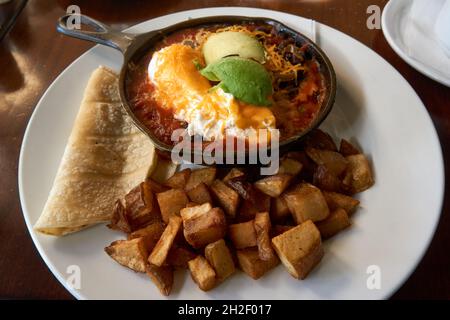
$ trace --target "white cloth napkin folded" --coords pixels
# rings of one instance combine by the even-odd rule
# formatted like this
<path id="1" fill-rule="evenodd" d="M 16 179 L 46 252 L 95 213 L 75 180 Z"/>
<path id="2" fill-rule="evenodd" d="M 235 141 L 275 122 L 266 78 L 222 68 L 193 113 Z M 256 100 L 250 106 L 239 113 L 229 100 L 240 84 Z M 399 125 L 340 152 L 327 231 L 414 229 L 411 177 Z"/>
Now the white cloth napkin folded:
<path id="1" fill-rule="evenodd" d="M 450 49 L 450 34 L 450 0 L 414 0 L 411 5 L 408 17 L 406 17 L 403 32 L 403 41 L 408 55 L 412 58 L 420 62 L 446 78 L 450 79 Z"/>

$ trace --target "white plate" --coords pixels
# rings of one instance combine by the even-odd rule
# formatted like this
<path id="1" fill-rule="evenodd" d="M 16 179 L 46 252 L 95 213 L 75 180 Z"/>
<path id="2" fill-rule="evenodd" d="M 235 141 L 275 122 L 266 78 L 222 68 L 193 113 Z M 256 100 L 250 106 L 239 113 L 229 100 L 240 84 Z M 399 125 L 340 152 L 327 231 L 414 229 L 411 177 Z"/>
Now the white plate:
<path id="1" fill-rule="evenodd" d="M 325 243 L 325 258 L 305 281 L 293 280 L 281 265 L 256 282 L 240 272 L 215 290 L 205 293 L 198 289 L 186 271 L 176 275 L 173 293 L 169 298 L 198 299 L 204 298 L 223 299 L 376 299 L 389 297 L 407 278 L 422 258 L 434 233 L 440 215 L 444 182 L 441 148 L 433 125 L 423 105 L 413 90 L 397 71 L 375 53 L 357 41 L 325 25 L 317 24 L 318 41 L 333 63 L 337 73 L 338 89 L 336 105 L 323 127 L 336 136 L 355 139 L 373 163 L 376 185 L 360 195 L 361 208 L 353 217 L 353 227 Z M 82 299 L 156 299 L 163 298 L 145 275 L 137 274 L 117 264 L 103 252 L 103 248 L 121 236 L 101 225 L 61 238 L 55 238 L 35 233 L 32 228 L 44 205 L 71 129 L 89 75 L 100 64 L 119 69 L 122 57 L 112 49 L 98 46 L 85 53 L 64 71 L 48 89 L 39 102 L 31 118 L 23 141 L 19 166 L 19 189 L 24 216 L 32 238 L 42 257 L 60 282 L 76 297 Z M 154 19 L 134 27 L 132 31 L 144 31 L 162 27 L 193 17 L 220 15 L 266 16 L 283 22 L 294 28 L 305 21 L 300 17 L 279 12 L 248 8 L 231 8 L 227 7 L 186 11 Z M 381 273 L 381 289 L 369 290 L 366 283 L 368 278 L 367 270 L 370 265 L 379 266 Z M 71 264 L 81 268 L 81 289 L 72 289 L 66 281 L 70 275 L 66 271 Z"/>
<path id="2" fill-rule="evenodd" d="M 433 68 L 409 56 L 405 48 L 402 34 L 403 26 L 406 20 L 413 1 L 409 0 L 392 0 L 388 2 L 383 11 L 382 18 L 382 30 L 387 41 L 392 48 L 405 62 L 418 71 L 428 77 L 446 86 L 450 87 L 450 78 L 442 73 L 435 70 L 439 68 Z M 438 45 L 434 48 L 427 48 L 427 50 L 442 50 Z M 428 63 L 433 63 L 432 61 L 428 61 Z"/>

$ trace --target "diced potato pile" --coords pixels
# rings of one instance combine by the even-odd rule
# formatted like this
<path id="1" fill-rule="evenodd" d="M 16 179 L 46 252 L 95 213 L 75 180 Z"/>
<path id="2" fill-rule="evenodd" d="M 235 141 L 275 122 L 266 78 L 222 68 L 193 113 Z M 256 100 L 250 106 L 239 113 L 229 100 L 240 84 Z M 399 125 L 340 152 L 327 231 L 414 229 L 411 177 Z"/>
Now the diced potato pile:
<path id="1" fill-rule="evenodd" d="M 218 286 L 234 273 L 236 266 L 253 279 L 258 279 L 281 262 L 293 278 L 304 279 L 322 259 L 324 253 L 322 241 L 335 235 L 351 225 L 350 216 L 359 207 L 359 201 L 351 196 L 373 186 L 374 180 L 368 159 L 356 147 L 346 140 L 341 140 L 339 151 L 330 135 L 322 131 L 317 130 L 308 136 L 299 150 L 287 153 L 281 158 L 279 172 L 272 176 L 259 176 L 252 167 L 230 169 L 211 167 L 195 170 L 186 169 L 176 173 L 162 184 L 148 179 L 130 191 L 123 199 L 117 200 L 113 216 L 109 227 L 127 233 L 127 240 L 115 241 L 105 248 L 106 253 L 119 263 L 137 272 L 146 273 L 163 295 L 169 295 L 172 289 L 174 268 L 188 269 L 193 279 L 201 290 L 208 291 Z"/>

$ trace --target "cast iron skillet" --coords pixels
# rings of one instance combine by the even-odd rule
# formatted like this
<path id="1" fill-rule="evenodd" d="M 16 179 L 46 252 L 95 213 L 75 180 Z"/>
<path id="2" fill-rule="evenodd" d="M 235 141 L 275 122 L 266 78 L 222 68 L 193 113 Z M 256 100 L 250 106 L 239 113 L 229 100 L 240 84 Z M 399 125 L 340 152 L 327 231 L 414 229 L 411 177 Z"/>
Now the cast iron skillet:
<path id="1" fill-rule="evenodd" d="M 236 16 L 214 16 L 187 20 L 165 28 L 144 33 L 136 34 L 114 30 L 108 26 L 87 16 L 80 15 L 81 24 L 85 27 L 91 27 L 89 31 L 80 29 L 73 29 L 68 27 L 67 22 L 71 15 L 65 15 L 59 19 L 56 31 L 69 36 L 105 45 L 119 50 L 123 55 L 124 59 L 120 73 L 119 83 L 120 95 L 123 106 L 134 122 L 152 141 L 159 150 L 171 152 L 173 146 L 161 142 L 154 135 L 134 114 L 127 100 L 125 85 L 129 63 L 138 61 L 145 54 L 152 50 L 152 47 L 166 36 L 181 29 L 192 27 L 225 23 L 238 24 L 244 22 L 266 23 L 275 27 L 278 32 L 286 33 L 300 43 L 308 44 L 313 55 L 319 64 L 324 80 L 326 89 L 322 105 L 318 115 L 309 128 L 297 135 L 282 141 L 279 146 L 281 153 L 291 148 L 311 131 L 319 126 L 329 113 L 334 103 L 336 91 L 336 79 L 333 67 L 327 56 L 317 45 L 304 35 L 275 20 L 267 18 Z M 192 153 L 199 152 L 192 148 Z"/>

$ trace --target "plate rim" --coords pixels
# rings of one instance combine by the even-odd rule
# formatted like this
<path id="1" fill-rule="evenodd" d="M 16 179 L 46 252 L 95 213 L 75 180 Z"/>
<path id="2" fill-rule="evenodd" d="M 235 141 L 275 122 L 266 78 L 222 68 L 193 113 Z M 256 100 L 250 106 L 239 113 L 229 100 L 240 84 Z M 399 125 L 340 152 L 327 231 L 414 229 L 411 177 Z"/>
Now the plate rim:
<path id="1" fill-rule="evenodd" d="M 411 0 L 390 0 L 383 9 L 381 23 L 382 21 L 382 30 L 385 37 L 389 45 L 399 57 L 414 69 L 423 75 L 445 86 L 450 87 L 450 80 L 435 73 L 429 68 L 425 65 L 419 61 L 409 57 L 406 53 L 402 48 L 394 39 L 392 28 L 398 25 L 397 19 L 394 25 L 387 22 L 388 18 L 387 17 L 392 11 L 403 7 L 411 5 Z"/>
<path id="2" fill-rule="evenodd" d="M 320 22 L 318 26 L 328 28 L 345 36 L 362 45 L 372 53 L 376 55 L 388 65 L 392 71 L 402 78 L 418 100 L 427 115 L 427 120 L 432 130 L 437 147 L 436 161 L 438 162 L 438 170 L 441 174 L 440 188 L 439 206 L 439 210 L 426 242 L 421 251 L 417 253 L 416 260 L 411 265 L 409 272 L 405 273 L 402 279 L 397 281 L 397 285 L 393 285 L 391 290 L 387 290 L 381 299 L 388 299 L 407 281 L 417 268 L 429 248 L 441 219 L 445 192 L 445 172 L 444 161 L 441 143 L 435 126 L 428 111 L 417 93 L 407 80 L 385 59 L 372 49 L 363 43 L 339 30 Z M 37 103 L 28 121 L 23 137 L 20 150 L 18 170 L 18 189 L 22 213 L 29 233 L 37 250 L 48 268 L 56 279 L 62 284 L 65 289 L 73 295 L 76 299 L 81 300 L 89 299 L 68 284 L 52 264 L 41 244 L 37 239 L 37 235 L 34 231 L 32 224 L 30 220 L 24 197 L 23 182 L 24 147 L 27 143 L 31 125 L 38 111 L 40 105 L 66 71 L 86 55 L 100 45 L 96 45 L 83 53 L 69 64 L 53 81 L 47 88 Z M 267 12 L 274 12 L 302 19 L 311 20 L 304 17 L 281 11 L 251 7 L 212 7 L 208 8 L 203 8 L 179 11 L 156 17 L 140 22 L 124 30 L 124 31 L 135 28 L 152 20 L 159 18 L 180 14 L 186 14 L 204 11 L 230 9 L 261 10 Z"/>

